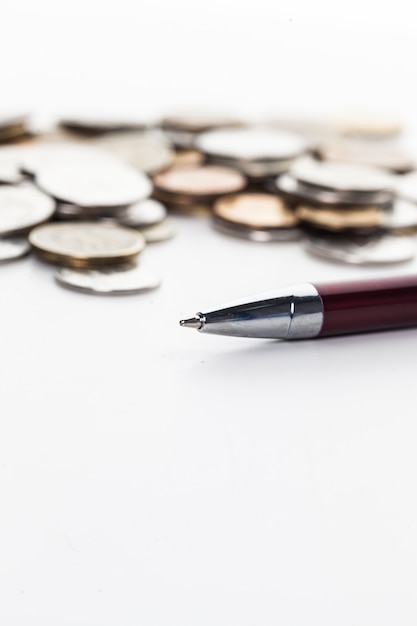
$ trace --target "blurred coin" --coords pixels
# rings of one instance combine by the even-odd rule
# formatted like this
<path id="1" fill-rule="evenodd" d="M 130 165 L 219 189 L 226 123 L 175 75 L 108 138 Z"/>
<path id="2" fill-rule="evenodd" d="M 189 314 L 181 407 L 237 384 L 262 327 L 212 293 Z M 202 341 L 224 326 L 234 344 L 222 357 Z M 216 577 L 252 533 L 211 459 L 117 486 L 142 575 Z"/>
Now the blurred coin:
<path id="1" fill-rule="evenodd" d="M 404 232 L 417 232 L 417 204 L 405 200 L 397 199 L 392 206 L 391 210 L 383 213 L 384 217 L 382 225 L 387 231 Z"/>
<path id="2" fill-rule="evenodd" d="M 29 119 L 28 115 L 24 114 L 8 112 L 0 112 L 0 142 L 5 143 L 13 141 L 30 135 L 29 123 Z"/>
<path id="3" fill-rule="evenodd" d="M 417 204 L 417 172 L 412 172 L 405 174 L 396 176 L 392 178 L 392 182 L 394 191 L 397 197 L 408 200 Z"/>
<path id="4" fill-rule="evenodd" d="M 31 247 L 27 239 L 28 238 L 19 238 L 0 238 L 0 262 L 4 262 L 20 258 L 30 253 Z"/>
<path id="5" fill-rule="evenodd" d="M 250 177 L 265 177 L 280 173 L 288 169 L 290 161 L 304 153 L 308 147 L 306 140 L 298 135 L 277 129 L 252 127 L 250 128 L 229 128 L 202 133 L 196 140 L 195 146 L 213 162 L 232 164 Z"/>
<path id="6" fill-rule="evenodd" d="M 79 291 L 91 294 L 112 295 L 120 295 L 135 294 L 157 288 L 161 283 L 161 279 L 152 271 L 140 265 L 141 266 L 126 266 L 107 268 L 103 268 L 99 270 L 60 268 L 55 274 L 55 280 L 61 285 Z"/>
<path id="7" fill-rule="evenodd" d="M 302 234 L 300 229 L 296 227 L 274 228 L 269 228 L 261 227 L 253 228 L 242 223 L 238 223 L 223 219 L 217 215 L 213 215 L 212 222 L 215 229 L 224 234 L 249 240 L 262 243 L 273 242 L 290 241 L 299 239 Z"/>
<path id="8" fill-rule="evenodd" d="M 163 118 L 160 123 L 160 126 L 166 135 L 178 149 L 185 149 L 192 148 L 198 134 L 213 129 L 227 127 L 241 126 L 243 122 L 227 115 L 223 115 L 213 112 L 183 111 L 185 112 L 170 115 Z"/>
<path id="9" fill-rule="evenodd" d="M 105 151 L 82 143 L 66 141 L 43 141 L 41 140 L 27 146 L 22 146 L 20 150 L 20 170 L 25 173 L 35 177 L 41 173 L 45 169 L 57 166 L 68 167 L 87 167 L 99 170 L 105 166 L 120 165 L 122 164 L 119 159 Z"/>
<path id="10" fill-rule="evenodd" d="M 30 184 L 26 183 L 19 186 L 0 186 L 0 236 L 5 236 L 25 233 L 30 229 L 37 225 L 47 221 L 52 217 L 55 209 L 55 204 L 53 200 Z"/>
<path id="11" fill-rule="evenodd" d="M 334 119 L 332 123 L 339 133 L 344 135 L 377 139 L 391 137 L 399 135 L 402 129 L 399 121 L 395 118 L 387 114 L 375 112 L 360 112 L 356 113 L 350 113 Z"/>
<path id="12" fill-rule="evenodd" d="M 308 157 L 303 157 L 293 162 L 290 169 L 290 175 L 301 183 L 318 186 L 329 190 L 336 191 L 360 193 L 376 193 L 382 191 L 390 190 L 392 186 L 391 178 L 382 170 L 368 166 L 334 161 L 321 161 Z"/>
<path id="13" fill-rule="evenodd" d="M 381 235 L 374 237 L 326 237 L 319 235 L 308 234 L 303 241 L 303 245 L 308 252 L 326 259 L 345 262 L 350 264 L 363 265 L 398 263 L 412 260 L 416 253 L 416 239 L 412 236 Z"/>
<path id="14" fill-rule="evenodd" d="M 360 140 L 347 139 L 343 140 L 335 141 L 320 146 L 317 151 L 321 159 L 329 161 L 339 161 L 374 167 L 387 170 L 392 172 L 403 173 L 413 170 L 416 166 L 416 162 L 405 152 L 389 144 L 379 142 Z"/>
<path id="15" fill-rule="evenodd" d="M 153 179 L 155 194 L 159 199 L 180 204 L 188 204 L 209 202 L 221 195 L 242 190 L 246 185 L 246 179 L 241 173 L 233 169 L 212 165 L 204 165 L 200 166 L 172 168 L 155 176 Z"/>
<path id="16" fill-rule="evenodd" d="M 78 164 L 59 164 L 42 168 L 36 177 L 37 186 L 59 201 L 88 208 L 120 207 L 130 205 L 149 196 L 153 187 L 148 177 L 130 166 L 121 162 L 108 163 L 104 161 L 99 168 L 87 162 Z"/>
<path id="17" fill-rule="evenodd" d="M 21 146 L 0 146 L 0 184 L 17 184 L 24 180 L 24 175 L 20 172 Z"/>
<path id="18" fill-rule="evenodd" d="M 170 239 L 175 236 L 176 230 L 172 222 L 169 218 L 166 218 L 159 223 L 148 226 L 139 228 L 139 232 L 145 237 L 146 243 L 155 243 L 165 241 Z"/>
<path id="19" fill-rule="evenodd" d="M 167 211 L 164 205 L 155 199 L 149 198 L 132 205 L 118 212 L 115 217 L 120 224 L 134 228 L 140 228 L 148 226 L 152 226 L 164 220 L 167 215 Z"/>
<path id="20" fill-rule="evenodd" d="M 293 227 L 298 224 L 298 219 L 281 198 L 265 193 L 243 193 L 219 198 L 215 203 L 213 207 L 213 213 L 224 220 L 243 225 L 252 228 L 284 228 Z"/>
<path id="21" fill-rule="evenodd" d="M 52 223 L 40 226 L 31 231 L 29 238 L 32 247 L 39 257 L 46 261 L 66 266 L 84 268 L 125 264 L 133 261 L 145 246 L 144 236 L 132 229 L 117 225 L 88 222 Z"/>
<path id="22" fill-rule="evenodd" d="M 278 177 L 272 184 L 268 180 L 268 186 L 272 191 L 275 187 L 275 192 L 283 195 L 294 204 L 298 204 L 304 202 L 320 205 L 327 205 L 335 207 L 370 206 L 375 206 L 384 208 L 392 202 L 393 194 L 389 191 L 383 191 L 371 193 L 331 190 L 306 183 L 302 183 L 295 179 L 292 175 L 288 173 Z"/>
<path id="23" fill-rule="evenodd" d="M 174 162 L 175 154 L 170 144 L 162 134 L 156 131 L 149 131 L 132 133 L 134 132 L 113 133 L 107 134 L 100 137 L 94 141 L 94 145 L 99 148 L 106 150 L 117 156 L 135 168 L 148 174 L 152 175 L 168 168 Z"/>
<path id="24" fill-rule="evenodd" d="M 198 166 L 203 164 L 204 160 L 204 156 L 199 151 L 190 149 L 185 149 L 183 150 L 177 150 L 175 154 L 173 166 L 175 167 Z"/>
<path id="25" fill-rule="evenodd" d="M 378 228 L 384 223 L 384 213 L 376 207 L 366 207 L 347 209 L 343 210 L 304 205 L 300 204 L 295 210 L 295 214 L 298 219 L 311 225 L 331 231 L 339 231 L 349 229 Z"/>
<path id="26" fill-rule="evenodd" d="M 148 118 L 130 117 L 123 115 L 118 116 L 110 115 L 100 115 L 97 111 L 92 115 L 83 115 L 66 117 L 61 119 L 59 124 L 62 128 L 85 135 L 91 136 L 114 132 L 144 130 L 154 126 L 156 122 L 156 119 Z"/>

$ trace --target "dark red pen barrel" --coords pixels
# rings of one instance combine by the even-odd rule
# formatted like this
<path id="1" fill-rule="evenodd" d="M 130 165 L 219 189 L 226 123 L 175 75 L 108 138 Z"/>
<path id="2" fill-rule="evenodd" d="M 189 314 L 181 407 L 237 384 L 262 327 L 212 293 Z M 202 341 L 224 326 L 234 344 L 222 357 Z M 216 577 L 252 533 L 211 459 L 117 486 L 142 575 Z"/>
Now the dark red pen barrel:
<path id="1" fill-rule="evenodd" d="M 417 276 L 407 276 L 382 279 L 373 279 L 357 282 L 343 282 L 335 284 L 314 284 L 322 300 L 324 318 L 319 337 L 325 336 L 376 331 L 417 326 Z"/>

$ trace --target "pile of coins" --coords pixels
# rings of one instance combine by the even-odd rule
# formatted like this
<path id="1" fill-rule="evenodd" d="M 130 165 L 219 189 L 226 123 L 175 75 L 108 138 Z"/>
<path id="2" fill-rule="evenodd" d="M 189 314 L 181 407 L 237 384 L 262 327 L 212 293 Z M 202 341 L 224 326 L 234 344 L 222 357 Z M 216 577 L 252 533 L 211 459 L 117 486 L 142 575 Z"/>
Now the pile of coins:
<path id="1" fill-rule="evenodd" d="M 175 231 L 169 214 L 208 215 L 214 228 L 223 234 L 258 242 L 298 241 L 305 251 L 333 261 L 361 264 L 405 262 L 416 254 L 415 237 L 417 230 L 417 174 L 414 160 L 396 144 L 401 128 L 391 121 L 345 122 L 339 125 L 285 120 L 250 123 L 229 116 L 201 115 L 173 115 L 154 121 L 66 117 L 45 134 L 31 132 L 28 116 L 0 116 L 0 260 L 18 259 L 32 251 L 39 259 L 57 266 L 55 277 L 58 284 L 89 293 L 136 293 L 157 287 L 162 280 L 141 264 L 139 257 L 148 244 L 173 238 Z"/>

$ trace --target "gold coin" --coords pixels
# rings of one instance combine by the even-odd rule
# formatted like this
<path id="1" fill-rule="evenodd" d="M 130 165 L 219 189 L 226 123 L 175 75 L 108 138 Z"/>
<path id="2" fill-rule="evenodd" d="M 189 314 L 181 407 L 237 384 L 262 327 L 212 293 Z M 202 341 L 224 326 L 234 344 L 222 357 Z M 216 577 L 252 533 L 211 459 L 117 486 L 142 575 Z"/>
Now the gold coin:
<path id="1" fill-rule="evenodd" d="M 177 150 L 174 159 L 173 167 L 177 167 L 196 166 L 202 165 L 204 160 L 204 156 L 199 151 L 191 149 L 186 149 L 182 150 Z"/>
<path id="2" fill-rule="evenodd" d="M 231 168 L 211 165 L 188 167 L 176 167 L 156 175 L 153 179 L 155 192 L 158 198 L 162 200 L 183 204 L 214 200 L 221 195 L 241 191 L 246 185 L 246 178 L 239 172 Z"/>
<path id="3" fill-rule="evenodd" d="M 116 225 L 105 224 L 90 222 L 67 222 L 65 223 L 51 223 L 38 227 L 31 231 L 29 239 L 33 249 L 39 257 L 46 261 L 64 266 L 86 268 L 124 264 L 133 261 L 144 248 L 146 244 L 144 236 L 133 229 Z"/>
<path id="4" fill-rule="evenodd" d="M 359 228 L 377 228 L 383 224 L 383 212 L 375 207 L 366 207 L 350 209 L 331 209 L 316 207 L 305 205 L 299 205 L 295 210 L 295 215 L 302 221 L 318 227 L 333 231 L 341 231 L 346 229 Z"/>
<path id="5" fill-rule="evenodd" d="M 252 228 L 288 228 L 296 226 L 299 221 L 295 214 L 289 208 L 282 198 L 264 193 L 243 193 L 220 198 L 215 203 L 213 207 L 214 214 L 224 220 Z"/>

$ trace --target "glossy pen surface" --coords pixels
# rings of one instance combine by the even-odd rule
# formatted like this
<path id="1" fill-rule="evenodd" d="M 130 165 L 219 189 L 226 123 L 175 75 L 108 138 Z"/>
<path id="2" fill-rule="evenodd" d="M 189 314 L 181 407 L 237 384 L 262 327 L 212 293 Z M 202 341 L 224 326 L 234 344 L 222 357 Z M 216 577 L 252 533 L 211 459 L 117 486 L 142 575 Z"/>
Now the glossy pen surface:
<path id="1" fill-rule="evenodd" d="M 301 339 L 403 328 L 417 326 L 417 275 L 324 284 L 313 284 L 309 283 L 291 286 L 231 303 L 221 307 L 198 313 L 192 318 L 180 321 L 181 326 L 193 328 L 206 333 L 244 337 L 290 339 Z"/>
<path id="2" fill-rule="evenodd" d="M 323 304 L 323 323 L 319 336 L 324 336 L 384 330 L 409 327 L 417 325 L 417 276 L 401 277 L 329 284 L 315 284 Z"/>

